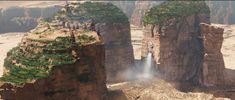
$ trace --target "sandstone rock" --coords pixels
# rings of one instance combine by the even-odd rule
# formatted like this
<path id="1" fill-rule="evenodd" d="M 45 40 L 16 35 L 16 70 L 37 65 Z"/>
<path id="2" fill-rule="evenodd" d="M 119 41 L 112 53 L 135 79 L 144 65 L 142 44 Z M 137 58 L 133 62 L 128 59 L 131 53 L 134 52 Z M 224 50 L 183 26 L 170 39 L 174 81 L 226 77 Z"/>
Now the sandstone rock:
<path id="1" fill-rule="evenodd" d="M 193 14 L 195 15 L 188 16 L 169 23 L 165 23 L 164 26 L 166 25 L 164 32 L 164 36 L 160 34 L 160 36 L 155 33 L 155 37 L 153 38 L 147 36 L 144 38 L 148 41 L 152 41 L 154 44 L 154 50 L 153 54 L 155 59 L 155 62 L 159 64 L 160 65 L 156 65 L 157 69 L 161 72 L 162 72 L 163 76 L 168 77 L 168 79 L 173 80 L 179 80 L 183 81 L 188 80 L 194 80 L 197 76 L 200 66 L 202 66 L 203 52 L 203 42 L 201 38 L 200 40 L 201 35 L 199 31 L 199 23 L 202 22 L 208 23 L 208 20 L 200 20 L 203 19 L 208 19 L 208 15 L 203 15 L 197 14 L 199 15 Z M 146 31 L 147 33 L 145 34 L 150 34 L 150 31 Z M 149 30 L 151 28 L 146 27 L 146 30 Z M 168 27 L 169 24 L 174 24 L 169 26 Z M 142 53 L 145 54 L 147 53 Z"/>
<path id="2" fill-rule="evenodd" d="M 130 31 L 130 27 L 129 23 L 113 23 L 115 24 L 102 25 L 100 29 L 100 33 L 103 38 L 105 45 L 105 49 L 106 49 L 105 53 L 106 59 L 105 63 L 107 76 L 107 80 L 111 82 L 117 81 L 121 81 L 125 80 L 125 77 L 123 77 L 123 72 L 124 72 L 128 69 L 134 66 L 134 60 L 133 49 L 131 43 Z"/>
<path id="3" fill-rule="evenodd" d="M 201 34 L 203 34 L 204 54 L 205 52 L 204 56 L 202 72 L 202 84 L 208 86 L 220 85 L 224 84 L 224 73 L 225 67 L 222 52 L 221 54 L 221 49 L 223 41 L 223 33 L 224 29 L 222 28 L 216 27 L 206 24 L 202 23 L 201 25 L 200 23 L 201 30 Z"/>
<path id="4" fill-rule="evenodd" d="M 1 85 L 0 90 L 1 99 L 8 100 L 75 100 L 105 100 L 107 92 L 106 84 L 105 63 L 105 48 L 103 43 L 100 38 L 95 31 L 86 31 L 77 29 L 72 37 L 68 34 L 57 27 L 51 27 L 51 30 L 47 30 L 47 32 L 39 33 L 42 28 L 38 28 L 31 33 L 26 36 L 24 36 L 22 42 L 18 45 L 20 46 L 13 49 L 9 52 L 6 58 L 4 66 L 8 71 L 1 78 L 2 81 L 6 82 L 5 84 Z M 39 39 L 40 35 L 44 33 L 45 37 Z"/>

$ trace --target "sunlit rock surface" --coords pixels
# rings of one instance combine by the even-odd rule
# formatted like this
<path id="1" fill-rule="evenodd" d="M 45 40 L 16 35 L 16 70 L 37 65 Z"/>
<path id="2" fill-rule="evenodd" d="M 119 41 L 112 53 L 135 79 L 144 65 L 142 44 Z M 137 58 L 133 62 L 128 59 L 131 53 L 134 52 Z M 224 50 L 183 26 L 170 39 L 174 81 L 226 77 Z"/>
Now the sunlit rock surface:
<path id="1" fill-rule="evenodd" d="M 120 9 L 115 6 L 111 4 L 99 3 L 94 3 L 94 5 L 86 6 L 83 7 L 88 9 L 97 7 L 99 9 L 95 9 L 97 13 L 96 18 L 92 18 L 95 16 L 89 19 L 94 19 L 97 21 L 96 26 L 97 29 L 98 27 L 99 32 L 104 40 L 106 52 L 106 62 L 105 62 L 108 75 L 108 80 L 113 81 L 119 81 L 123 80 L 123 76 L 121 76 L 122 72 L 130 67 L 134 67 L 134 60 L 133 49 L 131 44 L 130 29 L 130 24 L 128 20 L 128 18 Z M 50 4 L 49 6 L 43 6 L 38 8 L 37 5 L 27 7 L 29 6 L 24 5 L 23 7 L 8 7 L 1 9 L 0 19 L 0 23 L 5 23 L 0 25 L 0 33 L 9 32 L 26 32 L 36 27 L 38 23 L 37 21 L 39 18 L 43 18 L 52 17 L 61 7 L 56 5 L 64 5 L 65 3 L 66 2 L 60 3 L 55 2 L 55 4 Z M 90 16 L 90 14 L 94 14 L 91 10 L 90 11 L 86 11 L 87 16 Z M 79 9 L 74 12 L 75 13 L 80 13 L 79 11 L 83 9 Z M 107 12 L 103 12 L 106 10 L 103 8 L 107 8 Z M 46 5 L 46 3 L 41 3 L 41 5 L 45 4 Z M 87 3 L 83 5 L 87 5 L 89 3 Z"/>
<path id="2" fill-rule="evenodd" d="M 202 35 L 200 32 L 200 23 L 202 22 L 210 24 L 210 16 L 208 12 L 205 13 L 201 12 L 202 13 L 198 12 L 197 13 L 193 13 L 189 15 L 176 18 L 172 18 L 161 23 L 161 26 L 156 26 L 156 27 L 153 31 L 153 35 L 152 33 L 151 26 L 147 26 L 145 30 L 145 37 L 143 41 L 143 46 L 142 57 L 146 57 L 146 55 L 148 51 L 148 42 L 152 42 L 154 46 L 153 49 L 153 54 L 155 59 L 156 65 L 155 65 L 157 70 L 161 72 L 163 76 L 170 80 L 189 81 L 195 81 L 195 83 L 197 83 L 200 76 L 200 68 L 202 67 L 203 59 L 203 44 Z M 207 9 L 209 8 L 203 3 L 197 8 L 203 9 Z"/>
<path id="3" fill-rule="evenodd" d="M 5 69 L 3 77 L 1 77 L 1 89 L 0 94 L 2 99 L 7 100 L 32 100 L 36 98 L 38 100 L 63 100 L 67 99 L 72 100 L 102 100 L 106 98 L 107 91 L 106 86 L 105 61 L 105 48 L 100 36 L 94 31 L 85 30 L 81 29 L 71 30 L 64 28 L 52 26 L 51 24 L 42 24 L 30 33 L 26 34 L 21 41 L 18 47 L 14 48 L 7 53 L 4 64 Z M 73 34 L 72 36 L 71 31 Z"/>
<path id="4" fill-rule="evenodd" d="M 201 34 L 203 34 L 204 53 L 203 65 L 202 72 L 203 76 L 202 81 L 203 84 L 208 86 L 219 85 L 225 84 L 224 76 L 224 72 L 225 68 L 223 56 L 221 50 L 223 41 L 223 37 L 224 29 L 222 28 L 217 27 L 208 25 L 208 24 L 201 23 L 200 25 L 201 29 Z"/>

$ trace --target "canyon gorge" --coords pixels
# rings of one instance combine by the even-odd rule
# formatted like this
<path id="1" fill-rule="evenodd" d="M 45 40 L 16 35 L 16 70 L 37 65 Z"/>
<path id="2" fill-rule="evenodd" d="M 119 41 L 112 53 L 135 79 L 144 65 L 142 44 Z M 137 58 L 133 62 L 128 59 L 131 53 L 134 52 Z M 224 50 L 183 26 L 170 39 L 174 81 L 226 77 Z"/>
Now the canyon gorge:
<path id="1" fill-rule="evenodd" d="M 54 3 L 48 2 L 30 3 L 27 5 L 17 5 L 0 8 L 0 43 L 1 57 L 0 64 L 1 70 L 0 95 L 2 100 L 111 100 L 212 100 L 235 100 L 235 79 L 234 46 L 235 25 L 234 16 L 235 3 L 231 1 L 199 1 L 195 3 L 190 1 L 118 1 L 84 2 L 81 3 L 71 2 L 67 5 L 63 2 L 57 1 Z M 162 11 L 161 7 L 169 10 Z M 158 17 L 161 15 L 165 17 Z"/>

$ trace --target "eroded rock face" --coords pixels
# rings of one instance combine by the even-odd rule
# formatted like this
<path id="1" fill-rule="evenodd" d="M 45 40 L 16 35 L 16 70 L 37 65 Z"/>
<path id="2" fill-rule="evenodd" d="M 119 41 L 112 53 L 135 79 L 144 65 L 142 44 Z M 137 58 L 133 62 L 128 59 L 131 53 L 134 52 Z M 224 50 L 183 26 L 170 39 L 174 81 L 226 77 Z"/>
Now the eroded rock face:
<path id="1" fill-rule="evenodd" d="M 0 78 L 1 82 L 0 91 L 1 99 L 8 100 L 76 100 L 105 100 L 107 91 L 106 85 L 105 62 L 105 48 L 100 36 L 96 32 L 91 30 L 75 29 L 71 30 L 60 25 L 56 25 L 52 22 L 50 23 L 46 23 L 42 22 L 39 26 L 24 36 L 20 44 L 8 52 L 4 62 L 5 71 L 4 75 Z"/>
<path id="2" fill-rule="evenodd" d="M 221 54 L 221 49 L 223 41 L 223 35 L 224 29 L 222 28 L 216 27 L 206 24 L 202 23 L 201 25 L 200 23 L 201 30 L 201 34 L 203 34 L 204 38 L 203 37 L 204 51 L 204 55 L 202 73 L 202 84 L 208 86 L 219 85 L 224 84 L 225 80 L 224 79 L 224 73 L 225 67 L 222 52 Z"/>
<path id="3" fill-rule="evenodd" d="M 85 16 L 89 16 L 92 15 L 97 17 L 94 17 L 94 18 L 96 30 L 101 36 L 103 38 L 105 45 L 106 52 L 105 58 L 106 56 L 105 64 L 107 76 L 107 81 L 110 82 L 117 82 L 124 81 L 126 76 L 123 73 L 127 70 L 133 67 L 134 67 L 134 59 L 133 48 L 131 43 L 130 28 L 130 24 L 128 20 L 128 18 L 119 8 L 114 5 L 110 3 L 87 3 L 89 2 L 82 4 L 81 5 L 82 8 L 78 8 L 78 10 L 83 9 L 91 9 L 96 8 L 102 10 L 96 11 L 98 10 L 91 11 L 93 10 L 87 10 L 85 14 L 88 14 Z M 106 11 L 101 11 L 104 10 Z M 92 13 L 95 12 L 97 13 Z"/>
<path id="4" fill-rule="evenodd" d="M 175 27 L 170 29 L 166 29 L 165 34 L 165 36 L 160 36 L 160 57 L 159 61 L 160 65 L 159 70 L 162 70 L 164 74 L 165 75 L 174 80 L 192 80 L 196 79 L 197 81 L 197 74 L 200 73 L 200 67 L 202 63 L 203 57 L 203 46 L 201 36 L 202 36 L 199 32 L 199 23 L 202 22 L 209 23 L 209 19 L 208 21 L 209 15 L 193 15 L 184 19 L 180 22 L 175 24 Z"/>
<path id="5" fill-rule="evenodd" d="M 81 52 L 82 56 L 80 61 L 76 62 L 76 64 L 59 66 L 55 66 L 50 75 L 48 78 L 40 79 L 33 83 L 28 83 L 21 87 L 16 87 L 9 84 L 5 84 L 1 86 L 2 91 L 1 89 L 0 96 L 1 94 L 1 99 L 6 100 L 61 100 L 67 100 L 65 99 L 74 100 L 104 100 L 106 95 L 107 90 L 106 87 L 105 83 L 106 81 L 104 65 L 104 57 L 105 53 L 104 50 L 104 46 L 100 44 L 96 45 L 90 45 L 83 48 Z M 86 57 L 90 57 L 92 61 L 88 62 L 85 58 Z M 84 60 L 82 60 L 83 58 L 84 56 Z"/>
<path id="6" fill-rule="evenodd" d="M 100 33 L 102 36 L 104 40 L 106 52 L 105 50 L 105 58 L 106 56 L 105 62 L 107 77 L 107 81 L 114 82 L 121 81 L 125 80 L 125 76 L 123 76 L 123 73 L 127 70 L 132 67 L 134 67 L 134 58 L 132 44 L 131 45 L 130 27 L 129 23 L 116 23 L 112 24 L 104 25 L 99 26 L 101 27 Z"/>

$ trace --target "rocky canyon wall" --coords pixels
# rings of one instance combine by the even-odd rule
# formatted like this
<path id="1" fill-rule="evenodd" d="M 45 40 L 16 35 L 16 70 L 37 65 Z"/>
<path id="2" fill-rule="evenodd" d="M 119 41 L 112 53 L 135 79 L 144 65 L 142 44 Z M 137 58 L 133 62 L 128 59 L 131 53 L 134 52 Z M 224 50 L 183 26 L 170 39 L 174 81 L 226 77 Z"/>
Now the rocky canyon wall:
<path id="1" fill-rule="evenodd" d="M 38 23 L 38 21 L 37 23 L 38 18 L 45 18 L 52 17 L 61 7 L 56 6 L 53 6 L 49 7 L 41 7 L 43 8 L 31 7 L 27 8 L 23 7 L 19 7 L 3 8 L 0 11 L 0 33 L 15 32 L 27 32 L 32 29 L 36 27 Z"/>
<path id="2" fill-rule="evenodd" d="M 199 24 L 201 23 L 199 22 L 210 23 L 208 14 L 195 14 L 190 16 L 184 17 L 180 19 L 172 19 L 172 20 L 165 23 L 164 23 L 161 34 L 157 33 L 154 35 L 158 36 L 158 38 L 153 40 L 158 41 L 152 43 L 159 43 L 154 48 L 156 52 L 154 52 L 154 56 L 156 60 L 156 63 L 158 63 L 157 68 L 162 74 L 165 77 L 167 77 L 167 79 L 174 80 L 186 81 L 187 80 L 193 81 L 198 80 L 197 74 L 198 74 L 203 61 L 203 43 L 202 36 L 199 31 L 200 27 Z"/>
<path id="3" fill-rule="evenodd" d="M 91 3 L 87 2 L 81 5 L 82 8 L 78 8 L 78 10 L 85 9 L 93 9 L 91 10 L 87 10 L 86 12 L 86 16 L 91 16 L 94 20 L 94 25 L 96 30 L 101 36 L 105 44 L 105 56 L 106 60 L 105 61 L 105 65 L 107 76 L 107 81 L 110 82 L 117 82 L 124 81 L 126 77 L 127 76 L 123 76 L 123 73 L 130 68 L 134 67 L 134 59 L 133 48 L 131 42 L 130 28 L 130 24 L 128 18 L 124 12 L 116 6 L 110 3 L 102 3 L 98 2 L 96 3 Z M 78 17 L 82 17 L 82 12 L 80 15 L 78 11 L 77 10 L 78 16 Z"/>
<path id="4" fill-rule="evenodd" d="M 223 53 L 222 55 L 221 51 L 223 40 L 223 35 L 224 29 L 222 28 L 217 27 L 202 23 L 201 25 L 200 23 L 201 30 L 200 30 L 203 35 L 204 53 L 203 64 L 201 82 L 202 84 L 208 86 L 220 85 L 225 84 L 224 75 L 225 67 L 223 57 Z"/>
<path id="5" fill-rule="evenodd" d="M 154 32 L 152 35 L 151 25 L 146 25 L 144 32 L 144 36 L 142 52 L 142 58 L 145 58 L 147 54 L 149 42 L 153 43 L 153 55 L 156 63 L 155 67 L 164 78 L 168 80 L 184 81 L 188 81 L 196 84 L 200 84 L 206 86 L 211 86 L 232 85 L 226 81 L 226 77 L 225 72 L 225 67 L 223 58 L 223 54 L 221 53 L 221 49 L 223 41 L 223 35 L 224 29 L 210 25 L 210 13 L 195 13 L 191 15 L 179 18 L 174 18 L 167 20 L 162 23 L 162 26 L 159 30 L 159 26 L 152 31 Z"/>
<path id="6" fill-rule="evenodd" d="M 100 32 L 102 37 L 103 37 L 106 49 L 106 59 L 105 63 L 107 76 L 107 80 L 110 81 L 123 81 L 123 78 L 124 80 L 126 76 L 123 76 L 123 73 L 130 68 L 134 67 L 134 59 L 133 48 L 131 43 L 130 28 L 130 24 L 128 23 L 112 23 L 114 24 L 104 25 L 100 26 L 101 28 Z"/>
<path id="7" fill-rule="evenodd" d="M 60 7 L 56 7 L 36 8 L 29 8 L 17 7 L 14 7 L 10 8 L 1 8 L 0 11 L 0 23 L 4 23 L 0 25 L 0 33 L 13 32 L 26 32 L 34 28 L 37 24 L 36 20 L 40 17 L 49 17 L 59 10 Z M 164 1 L 104 1 L 106 2 L 110 2 L 112 3 L 121 9 L 129 18 L 130 23 L 137 26 L 142 26 L 141 20 L 143 15 L 147 11 L 153 6 L 158 5 Z M 235 2 L 233 1 L 208 1 L 206 2 L 209 7 L 210 7 L 211 13 L 211 21 L 212 23 L 225 24 L 235 24 L 235 20 L 233 20 L 235 17 Z"/>

